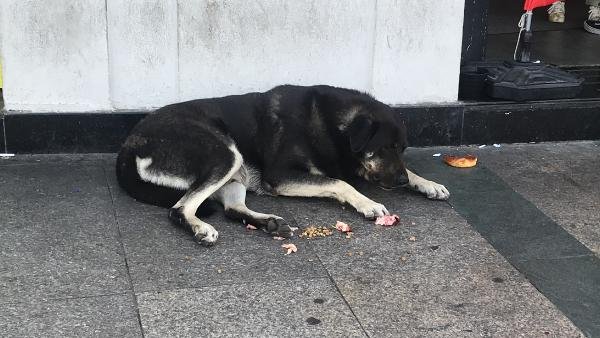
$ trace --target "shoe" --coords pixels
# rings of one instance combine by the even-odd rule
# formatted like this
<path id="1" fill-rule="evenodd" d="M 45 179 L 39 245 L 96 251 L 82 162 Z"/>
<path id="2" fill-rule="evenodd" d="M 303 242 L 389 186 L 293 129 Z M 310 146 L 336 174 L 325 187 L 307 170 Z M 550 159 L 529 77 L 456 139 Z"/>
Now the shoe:
<path id="1" fill-rule="evenodd" d="M 600 6 L 590 6 L 588 19 L 584 22 L 584 29 L 589 32 L 595 34 L 600 34 Z"/>
<path id="2" fill-rule="evenodd" d="M 548 18 L 550 22 L 559 23 L 564 23 L 565 19 L 565 3 L 562 1 L 555 1 L 548 9 Z"/>

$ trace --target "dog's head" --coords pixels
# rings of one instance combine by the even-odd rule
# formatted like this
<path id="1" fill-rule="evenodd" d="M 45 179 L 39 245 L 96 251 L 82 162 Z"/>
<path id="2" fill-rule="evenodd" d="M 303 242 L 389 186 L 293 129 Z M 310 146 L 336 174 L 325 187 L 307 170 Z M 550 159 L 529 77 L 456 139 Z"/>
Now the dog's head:
<path id="1" fill-rule="evenodd" d="M 403 153 L 407 146 L 406 128 L 403 122 L 389 106 L 383 104 L 359 110 L 347 126 L 346 131 L 352 153 L 361 165 L 357 173 L 369 181 L 377 184 L 384 189 L 390 189 L 408 184 L 408 178 L 403 159 Z"/>

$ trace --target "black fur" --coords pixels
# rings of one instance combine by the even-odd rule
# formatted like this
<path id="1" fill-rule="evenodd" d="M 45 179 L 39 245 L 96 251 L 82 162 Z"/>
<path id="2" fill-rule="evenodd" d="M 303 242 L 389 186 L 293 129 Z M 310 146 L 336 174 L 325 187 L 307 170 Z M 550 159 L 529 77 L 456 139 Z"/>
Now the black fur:
<path id="1" fill-rule="evenodd" d="M 174 104 L 159 109 L 138 124 L 124 143 L 117 159 L 117 175 L 119 183 L 130 195 L 141 201 L 171 208 L 186 192 L 150 183 L 141 179 L 136 168 L 136 158 L 152 157 L 152 168 L 177 177 L 193 177 L 193 182 L 204 182 L 216 173 L 226 173 L 232 166 L 232 153 L 226 148 L 233 143 L 242 155 L 245 165 L 250 165 L 260 171 L 260 187 L 255 191 L 274 194 L 273 187 L 281 181 L 308 174 L 312 166 L 328 177 L 346 180 L 359 175 L 388 189 L 407 183 L 407 177 L 402 157 L 406 144 L 406 129 L 398 114 L 390 107 L 361 92 L 327 86 L 306 87 L 286 85 L 277 87 L 267 92 L 197 100 Z M 381 162 L 381 166 L 374 168 L 365 165 L 369 155 Z"/>

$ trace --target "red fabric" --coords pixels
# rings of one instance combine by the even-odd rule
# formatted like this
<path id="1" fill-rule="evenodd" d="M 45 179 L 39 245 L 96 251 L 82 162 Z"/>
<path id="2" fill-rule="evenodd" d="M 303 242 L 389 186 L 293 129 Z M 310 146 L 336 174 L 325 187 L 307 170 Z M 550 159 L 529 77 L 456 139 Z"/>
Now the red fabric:
<path id="1" fill-rule="evenodd" d="M 553 3 L 558 0 L 526 0 L 524 5 L 524 9 L 527 11 L 533 10 L 535 8 L 549 5 Z"/>

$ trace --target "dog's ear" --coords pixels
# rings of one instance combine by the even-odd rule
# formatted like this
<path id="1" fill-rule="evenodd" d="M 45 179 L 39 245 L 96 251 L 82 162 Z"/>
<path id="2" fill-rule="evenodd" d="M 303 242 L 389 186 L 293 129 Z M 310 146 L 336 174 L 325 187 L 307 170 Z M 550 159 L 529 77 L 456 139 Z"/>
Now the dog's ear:
<path id="1" fill-rule="evenodd" d="M 353 119 L 353 120 L 347 128 L 346 131 L 349 136 L 350 144 L 352 152 L 358 152 L 364 149 L 374 134 L 376 127 L 372 120 L 365 116 L 360 115 Z"/>

